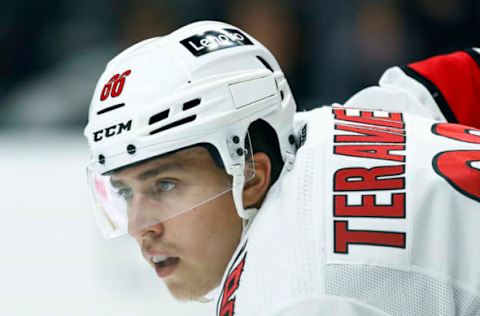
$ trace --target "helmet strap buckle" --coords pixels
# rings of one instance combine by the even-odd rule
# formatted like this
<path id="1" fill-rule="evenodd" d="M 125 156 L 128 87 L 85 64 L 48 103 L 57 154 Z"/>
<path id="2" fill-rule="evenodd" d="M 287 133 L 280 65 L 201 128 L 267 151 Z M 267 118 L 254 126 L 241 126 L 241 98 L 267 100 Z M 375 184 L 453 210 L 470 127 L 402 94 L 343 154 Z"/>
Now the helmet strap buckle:
<path id="1" fill-rule="evenodd" d="M 285 155 L 285 168 L 287 171 L 291 171 L 293 169 L 295 161 L 295 155 L 289 152 L 286 152 Z"/>

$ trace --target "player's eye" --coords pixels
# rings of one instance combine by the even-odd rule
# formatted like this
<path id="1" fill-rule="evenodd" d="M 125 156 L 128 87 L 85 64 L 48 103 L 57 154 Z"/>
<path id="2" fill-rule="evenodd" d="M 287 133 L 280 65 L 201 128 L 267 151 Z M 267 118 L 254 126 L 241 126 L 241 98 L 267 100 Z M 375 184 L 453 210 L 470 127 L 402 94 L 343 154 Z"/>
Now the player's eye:
<path id="1" fill-rule="evenodd" d="M 158 181 L 156 184 L 156 191 L 159 193 L 164 192 L 168 192 L 175 188 L 176 184 L 170 181 Z"/>
<path id="2" fill-rule="evenodd" d="M 116 193 L 118 193 L 116 194 L 122 198 L 127 201 L 131 199 L 133 196 L 133 190 L 128 188 L 120 188 L 122 189 L 118 189 Z"/>
<path id="3" fill-rule="evenodd" d="M 155 183 L 151 193 L 154 200 L 161 201 L 167 198 L 167 193 L 172 191 L 176 186 L 176 185 L 173 181 L 160 180 Z"/>

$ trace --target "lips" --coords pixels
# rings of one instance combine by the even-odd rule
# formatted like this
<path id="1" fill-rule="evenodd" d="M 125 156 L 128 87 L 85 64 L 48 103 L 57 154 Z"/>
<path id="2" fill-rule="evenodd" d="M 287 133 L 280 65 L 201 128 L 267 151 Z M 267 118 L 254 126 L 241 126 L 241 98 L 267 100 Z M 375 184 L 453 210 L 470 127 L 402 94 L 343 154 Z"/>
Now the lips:
<path id="1" fill-rule="evenodd" d="M 158 263 L 154 263 L 155 270 L 157 274 L 157 276 L 161 278 L 165 278 L 171 275 L 175 270 L 178 265 L 180 259 L 177 257 L 170 257 Z"/>
<path id="2" fill-rule="evenodd" d="M 155 247 L 151 244 L 143 243 L 141 248 L 144 257 L 154 268 L 159 278 L 165 278 L 169 276 L 173 273 L 178 265 L 180 258 L 175 256 L 174 251 L 169 250 L 165 247 L 166 248 Z"/>

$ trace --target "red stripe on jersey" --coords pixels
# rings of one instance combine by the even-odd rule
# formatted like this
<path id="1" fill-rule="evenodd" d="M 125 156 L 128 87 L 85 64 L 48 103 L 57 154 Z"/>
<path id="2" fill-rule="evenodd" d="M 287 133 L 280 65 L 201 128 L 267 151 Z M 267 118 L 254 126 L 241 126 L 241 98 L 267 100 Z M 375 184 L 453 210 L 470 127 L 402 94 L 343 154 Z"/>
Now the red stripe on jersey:
<path id="1" fill-rule="evenodd" d="M 434 84 L 440 91 L 460 124 L 480 128 L 480 67 L 468 53 L 462 51 L 450 54 L 438 56 L 422 61 L 410 64 L 409 67 Z"/>

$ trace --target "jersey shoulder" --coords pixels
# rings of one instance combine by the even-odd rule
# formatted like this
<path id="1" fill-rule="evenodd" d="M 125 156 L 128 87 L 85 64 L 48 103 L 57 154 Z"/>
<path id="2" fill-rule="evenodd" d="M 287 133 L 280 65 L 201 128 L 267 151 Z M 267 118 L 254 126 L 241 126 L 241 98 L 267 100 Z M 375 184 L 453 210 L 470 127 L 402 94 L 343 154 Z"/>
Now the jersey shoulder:
<path id="1" fill-rule="evenodd" d="M 353 300 L 389 314 L 414 314 L 443 313 L 446 309 L 459 307 L 460 315 L 480 310 L 480 249 L 474 245 L 480 237 L 480 203 L 451 184 L 456 182 L 460 187 L 477 179 L 480 175 L 475 161 L 480 161 L 479 131 L 460 125 L 442 123 L 406 114 L 333 107 L 324 107 L 296 116 L 297 125 L 307 135 L 304 144 L 298 151 L 293 171 L 282 173 L 279 180 L 270 190 L 264 204 L 247 232 L 224 277 L 222 293 L 218 301 L 218 312 L 235 310 L 236 315 L 261 315 L 280 302 L 291 304 L 313 297 L 322 298 L 333 295 L 346 301 Z M 443 177 L 435 168 L 433 161 L 444 152 L 449 153 L 438 161 L 454 159 L 441 164 L 448 169 Z M 472 170 L 463 169 L 467 159 Z M 458 155 L 456 151 L 466 152 L 466 156 Z M 398 293 L 419 293 L 410 295 L 402 295 Z M 452 177 L 450 182 L 444 177 Z"/>
<path id="2" fill-rule="evenodd" d="M 346 106 L 407 112 L 441 121 L 446 121 L 452 123 L 457 123 L 480 128 L 480 96 L 478 92 L 480 88 L 480 53 L 478 47 L 436 56 L 402 66 L 387 69 L 380 79 L 379 85 L 366 88 L 353 95 L 347 102 Z"/>

